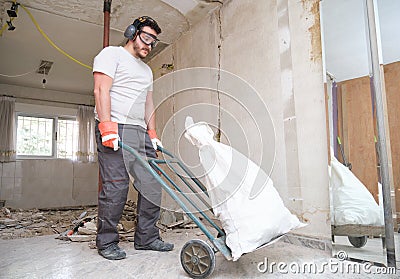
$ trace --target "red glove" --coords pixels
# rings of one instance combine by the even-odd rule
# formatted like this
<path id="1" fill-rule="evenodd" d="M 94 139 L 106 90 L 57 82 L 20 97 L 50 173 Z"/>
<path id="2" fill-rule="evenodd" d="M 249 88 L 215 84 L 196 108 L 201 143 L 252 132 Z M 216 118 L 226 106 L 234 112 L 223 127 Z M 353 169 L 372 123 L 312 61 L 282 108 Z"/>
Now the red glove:
<path id="1" fill-rule="evenodd" d="M 115 151 L 119 150 L 118 142 L 120 139 L 118 133 L 118 123 L 109 121 L 105 121 L 107 122 L 103 122 L 99 123 L 98 127 L 100 131 L 102 139 L 102 144 L 107 147 L 111 148 Z"/>
<path id="2" fill-rule="evenodd" d="M 163 146 L 160 140 L 159 140 L 155 130 L 153 129 L 149 130 L 147 132 L 150 138 L 154 149 L 157 150 L 157 145 L 161 147 L 163 147 Z"/>

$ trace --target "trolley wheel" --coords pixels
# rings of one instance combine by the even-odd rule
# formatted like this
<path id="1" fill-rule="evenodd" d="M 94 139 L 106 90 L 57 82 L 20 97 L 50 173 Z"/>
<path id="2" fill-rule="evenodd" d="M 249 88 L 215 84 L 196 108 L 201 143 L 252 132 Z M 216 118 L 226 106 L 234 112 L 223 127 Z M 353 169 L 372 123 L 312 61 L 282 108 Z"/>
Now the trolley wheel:
<path id="1" fill-rule="evenodd" d="M 354 247 L 359 248 L 360 248 L 366 245 L 367 241 L 367 236 L 362 236 L 358 237 L 352 236 L 348 236 L 348 238 L 350 242 Z"/>
<path id="2" fill-rule="evenodd" d="M 212 248 L 205 241 L 197 239 L 188 241 L 181 250 L 180 257 L 181 264 L 186 273 L 187 273 L 193 278 L 197 278 L 201 279 L 206 278 L 211 275 L 215 268 L 216 261 L 214 252 Z"/>

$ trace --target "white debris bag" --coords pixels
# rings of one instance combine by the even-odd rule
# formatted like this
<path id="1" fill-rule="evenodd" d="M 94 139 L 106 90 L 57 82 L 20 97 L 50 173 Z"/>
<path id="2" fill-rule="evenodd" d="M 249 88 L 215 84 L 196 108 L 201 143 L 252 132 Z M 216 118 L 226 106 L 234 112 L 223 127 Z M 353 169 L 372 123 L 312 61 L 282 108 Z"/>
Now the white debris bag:
<path id="1" fill-rule="evenodd" d="M 232 253 L 233 261 L 238 260 L 242 254 L 251 252 L 293 229 L 304 226 L 297 217 L 289 212 L 273 185 L 271 178 L 257 165 L 245 156 L 233 148 L 213 140 L 214 134 L 206 122 L 193 123 L 193 118 L 187 117 L 185 124 L 186 128 L 185 137 L 199 149 L 200 162 L 204 169 L 206 186 L 208 191 L 215 216 L 219 219 L 226 234 L 226 243 Z M 255 188 L 257 192 L 253 194 Z"/>
<path id="2" fill-rule="evenodd" d="M 375 200 L 372 195 L 359 179 L 345 166 L 338 161 L 335 157 L 332 157 L 331 162 L 331 175 L 330 180 L 332 193 L 333 213 L 333 225 L 347 225 L 351 224 L 360 225 L 368 225 L 383 226 L 384 222 L 382 206 L 380 207 Z"/>

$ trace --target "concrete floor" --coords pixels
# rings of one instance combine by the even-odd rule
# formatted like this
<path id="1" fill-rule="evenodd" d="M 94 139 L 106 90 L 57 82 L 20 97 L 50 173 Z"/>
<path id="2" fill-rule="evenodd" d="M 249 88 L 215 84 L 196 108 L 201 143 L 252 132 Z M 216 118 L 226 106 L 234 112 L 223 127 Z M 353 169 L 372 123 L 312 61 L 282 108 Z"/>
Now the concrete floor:
<path id="1" fill-rule="evenodd" d="M 195 238 L 206 239 L 197 228 L 190 230 L 175 230 L 162 234 L 165 240 L 175 243 L 175 250 L 168 253 L 162 253 L 150 251 L 136 251 L 133 247 L 133 243 L 122 241 L 121 246 L 127 251 L 127 258 L 119 261 L 107 261 L 97 254 L 97 250 L 90 248 L 88 243 L 79 243 L 59 240 L 52 236 L 48 236 L 11 240 L 0 240 L 0 278 L 140 278 L 189 278 L 182 268 L 179 259 L 180 249 L 187 241 Z M 346 267 L 354 262 L 333 260 L 326 251 L 308 248 L 280 241 L 256 251 L 242 256 L 237 262 L 227 261 L 220 253 L 216 253 L 216 267 L 210 278 L 317 278 L 400 278 L 400 275 L 377 275 L 378 270 L 375 266 L 370 270 L 370 274 L 361 271 L 361 275 L 346 271 Z M 335 264 L 334 268 L 329 269 L 327 265 L 323 274 L 315 274 L 306 273 L 294 274 L 289 266 L 293 267 L 306 263 L 314 263 L 317 267 L 317 273 L 321 271 L 324 264 L 331 262 Z M 259 272 L 258 266 L 262 269 L 267 258 L 269 267 L 272 262 L 283 262 L 288 265 L 282 268 L 286 273 L 279 272 L 275 265 L 273 271 Z M 341 273 L 338 268 L 345 267 Z"/>

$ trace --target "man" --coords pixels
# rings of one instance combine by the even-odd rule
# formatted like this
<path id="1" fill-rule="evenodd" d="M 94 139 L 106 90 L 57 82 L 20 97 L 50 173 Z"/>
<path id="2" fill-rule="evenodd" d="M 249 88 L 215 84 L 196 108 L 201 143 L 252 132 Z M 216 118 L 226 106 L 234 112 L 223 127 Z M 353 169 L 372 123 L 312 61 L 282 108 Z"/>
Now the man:
<path id="1" fill-rule="evenodd" d="M 96 136 L 100 173 L 102 181 L 102 187 L 98 199 L 98 219 L 96 243 L 99 254 L 108 260 L 118 260 L 126 257 L 125 251 L 118 246 L 119 238 L 117 228 L 126 202 L 129 184 L 129 178 L 128 171 L 134 178 L 134 186 L 138 190 L 137 223 L 134 240 L 134 249 L 143 250 L 171 251 L 174 245 L 161 240 L 158 228 L 155 226 L 160 214 L 161 193 L 161 185 L 132 155 L 118 148 L 118 140 L 122 138 L 124 143 L 135 149 L 143 156 L 156 157 L 157 144 L 162 145 L 156 136 L 152 87 L 153 78 L 151 70 L 141 59 L 146 57 L 158 41 L 157 35 L 162 32 L 156 21 L 149 17 L 143 16 L 135 20 L 133 24 L 128 27 L 124 35 L 129 39 L 124 47 L 106 47 L 95 57 L 93 66 L 96 126 Z"/>

